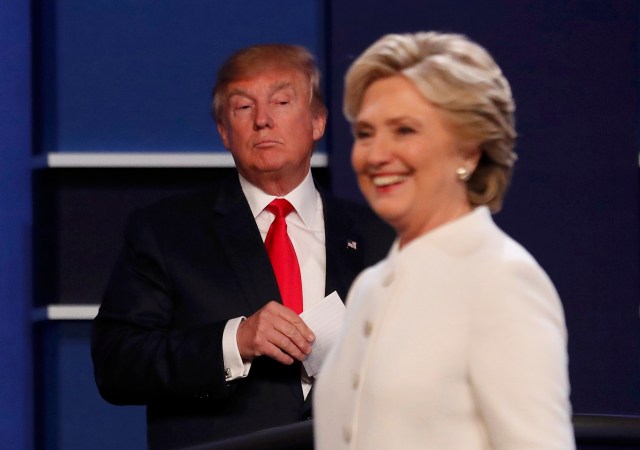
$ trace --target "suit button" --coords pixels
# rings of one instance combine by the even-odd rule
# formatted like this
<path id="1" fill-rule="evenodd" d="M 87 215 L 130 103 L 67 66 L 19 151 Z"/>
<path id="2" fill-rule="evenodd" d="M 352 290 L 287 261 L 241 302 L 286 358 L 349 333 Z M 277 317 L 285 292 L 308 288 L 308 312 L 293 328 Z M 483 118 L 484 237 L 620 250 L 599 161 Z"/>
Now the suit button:
<path id="1" fill-rule="evenodd" d="M 357 372 L 353 377 L 352 384 L 353 389 L 355 390 L 359 387 L 360 383 L 360 376 Z"/>
<path id="2" fill-rule="evenodd" d="M 371 321 L 367 320 L 364 324 L 363 330 L 365 337 L 369 337 L 371 333 L 373 328 L 373 323 L 372 325 Z"/>
<path id="3" fill-rule="evenodd" d="M 352 432 L 350 427 L 348 426 L 344 426 L 342 430 L 343 432 L 343 438 L 344 442 L 348 444 L 351 442 L 352 436 Z"/>

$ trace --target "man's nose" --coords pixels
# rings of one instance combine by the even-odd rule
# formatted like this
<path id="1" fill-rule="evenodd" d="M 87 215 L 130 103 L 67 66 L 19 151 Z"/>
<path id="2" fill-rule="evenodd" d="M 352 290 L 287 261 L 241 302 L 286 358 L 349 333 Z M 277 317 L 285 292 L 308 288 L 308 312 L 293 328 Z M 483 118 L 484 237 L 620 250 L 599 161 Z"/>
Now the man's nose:
<path id="1" fill-rule="evenodd" d="M 255 109 L 254 125 L 256 129 L 272 128 L 273 122 L 268 106 L 262 106 L 258 105 Z"/>

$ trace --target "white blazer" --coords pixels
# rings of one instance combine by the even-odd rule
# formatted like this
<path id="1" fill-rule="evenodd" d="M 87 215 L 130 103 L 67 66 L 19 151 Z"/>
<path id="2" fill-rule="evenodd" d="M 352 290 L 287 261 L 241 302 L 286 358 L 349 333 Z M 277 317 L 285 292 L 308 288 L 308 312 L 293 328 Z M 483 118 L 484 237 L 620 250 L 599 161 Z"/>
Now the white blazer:
<path id="1" fill-rule="evenodd" d="M 316 449 L 403 450 L 419 449 L 450 450 L 531 450 L 574 449 L 567 364 L 566 331 L 561 303 L 552 283 L 530 254 L 495 225 L 487 207 L 478 207 L 468 215 L 419 237 L 400 250 L 396 242 L 385 260 L 363 272 L 354 282 L 347 299 L 347 320 L 339 340 L 328 356 L 315 387 L 314 410 Z"/>

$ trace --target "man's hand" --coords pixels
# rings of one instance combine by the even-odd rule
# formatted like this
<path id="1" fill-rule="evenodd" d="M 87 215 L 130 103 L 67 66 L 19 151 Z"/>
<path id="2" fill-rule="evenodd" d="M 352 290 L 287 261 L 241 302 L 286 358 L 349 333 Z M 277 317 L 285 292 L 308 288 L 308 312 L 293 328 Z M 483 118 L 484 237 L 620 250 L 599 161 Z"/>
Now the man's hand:
<path id="1" fill-rule="evenodd" d="M 245 361 L 250 361 L 259 356 L 266 355 L 284 364 L 291 365 L 295 360 L 302 361 L 311 351 L 311 345 L 315 339 L 315 335 L 298 315 L 288 308 L 277 302 L 272 301 L 240 323 L 237 333 L 237 342 L 241 357 Z"/>

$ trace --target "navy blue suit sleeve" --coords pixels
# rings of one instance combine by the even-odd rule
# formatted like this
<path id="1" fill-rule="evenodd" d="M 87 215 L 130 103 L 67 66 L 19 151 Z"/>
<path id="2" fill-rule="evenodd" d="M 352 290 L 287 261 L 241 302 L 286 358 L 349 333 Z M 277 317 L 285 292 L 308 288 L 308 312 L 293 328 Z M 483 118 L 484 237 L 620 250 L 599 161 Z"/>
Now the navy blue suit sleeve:
<path id="1" fill-rule="evenodd" d="M 149 220 L 142 214 L 133 214 L 126 227 L 124 248 L 117 262 L 105 293 L 99 313 L 93 323 L 92 336 L 92 355 L 97 386 L 104 399 L 115 404 L 148 404 L 163 398 L 218 398 L 230 395 L 232 389 L 225 383 L 222 353 L 222 335 L 226 320 L 211 321 L 183 326 L 177 323 L 178 294 L 166 266 L 166 257 Z"/>

